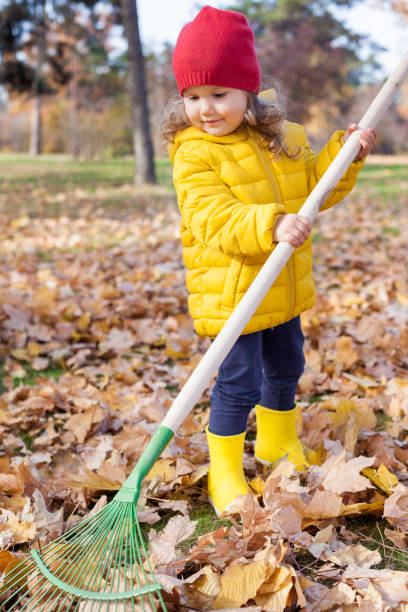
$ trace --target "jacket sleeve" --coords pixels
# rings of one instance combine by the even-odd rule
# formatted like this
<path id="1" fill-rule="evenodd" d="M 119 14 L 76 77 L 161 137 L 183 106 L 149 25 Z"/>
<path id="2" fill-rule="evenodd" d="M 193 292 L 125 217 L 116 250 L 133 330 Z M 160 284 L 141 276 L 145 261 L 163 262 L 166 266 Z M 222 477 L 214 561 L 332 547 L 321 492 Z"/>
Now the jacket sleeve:
<path id="1" fill-rule="evenodd" d="M 247 204 L 236 198 L 229 187 L 219 177 L 210 163 L 190 151 L 180 150 L 175 154 L 173 176 L 183 223 L 198 242 L 215 250 L 231 256 L 255 256 L 269 253 L 275 245 L 272 236 L 275 223 L 279 215 L 286 212 L 285 207 L 280 203 L 257 204 Z"/>
<path id="2" fill-rule="evenodd" d="M 306 169 L 308 176 L 309 194 L 320 179 L 340 150 L 343 144 L 343 139 L 344 131 L 336 131 L 318 155 L 312 152 L 307 142 L 305 149 L 305 159 Z M 352 189 L 356 182 L 358 173 L 364 164 L 364 160 L 353 161 L 335 188 L 324 203 L 321 210 L 326 210 L 341 201 Z"/>

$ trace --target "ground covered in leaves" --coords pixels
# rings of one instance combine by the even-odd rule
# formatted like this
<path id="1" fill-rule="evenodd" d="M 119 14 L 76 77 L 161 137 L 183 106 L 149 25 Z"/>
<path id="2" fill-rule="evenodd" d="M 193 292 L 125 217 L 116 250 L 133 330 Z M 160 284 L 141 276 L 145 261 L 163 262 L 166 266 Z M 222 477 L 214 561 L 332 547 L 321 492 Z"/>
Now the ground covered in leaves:
<path id="1" fill-rule="evenodd" d="M 372 165 L 365 167 L 354 194 L 335 209 L 320 215 L 314 229 L 314 262 L 318 293 L 315 307 L 303 316 L 307 365 L 299 386 L 299 404 L 302 408 L 301 434 L 312 467 L 300 474 L 285 460 L 268 470 L 254 460 L 255 421 L 251 415 L 245 450 L 245 470 L 254 492 L 237 505 L 235 517 L 219 522 L 208 504 L 206 492 L 207 450 L 204 429 L 210 415 L 208 390 L 144 481 L 138 512 L 148 543 L 150 561 L 164 587 L 168 610 L 246 609 L 254 611 L 291 609 L 365 611 L 408 610 L 408 287 L 407 264 L 408 220 L 408 165 Z M 64 531 L 68 522 L 106 504 L 131 470 L 179 390 L 208 346 L 208 340 L 196 337 L 188 315 L 174 194 L 167 185 L 168 167 L 160 165 L 163 187 L 136 191 L 129 184 L 131 165 L 80 166 L 51 160 L 34 163 L 4 158 L 0 163 L 0 322 L 2 389 L 0 400 L 0 571 L 7 573 L 18 554 L 40 547 Z"/>

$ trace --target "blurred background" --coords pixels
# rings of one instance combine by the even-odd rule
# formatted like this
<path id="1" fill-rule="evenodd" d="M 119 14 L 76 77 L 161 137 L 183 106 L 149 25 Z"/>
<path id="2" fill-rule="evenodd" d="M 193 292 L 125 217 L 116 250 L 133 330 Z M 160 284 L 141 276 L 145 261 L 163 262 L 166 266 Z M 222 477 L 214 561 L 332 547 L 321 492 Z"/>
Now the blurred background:
<path id="1" fill-rule="evenodd" d="M 193 0 L 148 0 L 78 1 L 15 0 L 0 2 L 0 152 L 58 153 L 67 154 L 76 159 L 97 159 L 131 155 L 135 145 L 135 127 L 132 123 L 132 106 L 148 104 L 148 113 L 134 118 L 149 129 L 154 155 L 164 155 L 160 141 L 159 126 L 167 99 L 177 93 L 171 69 L 172 50 L 179 30 L 204 4 L 238 10 L 245 14 L 255 32 L 265 88 L 278 84 L 282 94 L 287 100 L 288 119 L 304 123 L 314 146 L 322 145 L 331 130 L 359 118 L 383 80 L 408 50 L 408 0 L 249 0 L 197 2 Z M 381 124 L 377 153 L 394 154 L 408 151 L 408 87 L 404 88 Z M 130 45 L 140 42 L 143 53 L 146 91 L 140 86 L 132 93 L 132 76 L 143 59 L 137 52 L 129 54 Z M 127 12 L 133 3 L 139 30 L 123 27 L 132 20 Z"/>

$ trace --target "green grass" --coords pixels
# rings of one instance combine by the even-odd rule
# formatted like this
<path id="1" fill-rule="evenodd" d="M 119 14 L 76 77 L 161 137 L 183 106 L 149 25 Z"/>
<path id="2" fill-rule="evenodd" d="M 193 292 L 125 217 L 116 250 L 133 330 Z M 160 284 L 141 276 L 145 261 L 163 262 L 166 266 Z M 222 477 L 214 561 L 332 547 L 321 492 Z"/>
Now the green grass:
<path id="1" fill-rule="evenodd" d="M 406 165 L 366 165 L 360 173 L 358 179 L 357 185 L 365 189 L 368 193 L 384 200 L 384 207 L 388 206 L 390 202 L 397 200 L 403 194 L 408 195 L 408 184 L 407 175 L 408 169 Z"/>
<path id="2" fill-rule="evenodd" d="M 382 562 L 376 566 L 377 570 L 386 568 L 401 571 L 408 572 L 408 553 L 396 547 L 393 542 L 386 537 L 384 532 L 386 528 L 391 528 L 390 524 L 384 519 L 380 519 L 370 516 L 365 516 L 347 520 L 347 528 L 359 538 L 356 541 L 371 550 L 378 550 L 382 558 Z"/>
<path id="3" fill-rule="evenodd" d="M 231 526 L 231 522 L 226 519 L 218 519 L 212 507 L 208 504 L 202 504 L 202 505 L 193 509 L 190 513 L 190 519 L 197 521 L 195 531 L 191 537 L 180 543 L 180 549 L 184 551 L 190 550 L 196 543 L 199 536 L 209 533 L 223 526 Z"/>
<path id="4" fill-rule="evenodd" d="M 0 393 L 6 392 L 6 388 L 4 384 L 4 377 L 11 376 L 13 384 L 13 387 L 18 387 L 20 384 L 34 386 L 38 381 L 40 379 L 52 378 L 56 380 L 66 372 L 63 368 L 55 366 L 56 367 L 51 366 L 43 370 L 39 371 L 34 369 L 28 364 L 21 364 L 21 374 L 15 372 L 11 374 L 4 369 L 4 362 L 0 362 Z"/>
<path id="5" fill-rule="evenodd" d="M 13 217 L 24 215 L 42 217 L 48 216 L 55 217 L 63 215 L 70 217 L 113 214 L 123 216 L 134 210 L 144 210 L 147 214 L 156 212 L 160 204 L 166 205 L 171 201 L 175 203 L 174 189 L 172 183 L 170 160 L 160 157 L 155 162 L 158 184 L 135 186 L 133 180 L 134 160 L 129 158 L 95 161 L 73 161 L 65 155 L 46 155 L 34 158 L 24 154 L 8 154 L 0 153 L 0 195 L 5 195 L 0 207 L 0 212 L 4 212 Z M 150 206 L 153 199 L 155 206 Z"/>
<path id="6" fill-rule="evenodd" d="M 22 154 L 11 155 L 0 153 L 0 185 L 20 186 L 22 178 L 31 188 L 62 189 L 66 186 L 83 186 L 90 187 L 100 185 L 120 185 L 133 183 L 134 160 L 129 158 L 95 161 L 74 161 L 63 155 L 44 155 L 37 158 Z M 155 162 L 158 184 L 171 187 L 171 166 L 169 161 L 164 158 L 158 158 Z"/>

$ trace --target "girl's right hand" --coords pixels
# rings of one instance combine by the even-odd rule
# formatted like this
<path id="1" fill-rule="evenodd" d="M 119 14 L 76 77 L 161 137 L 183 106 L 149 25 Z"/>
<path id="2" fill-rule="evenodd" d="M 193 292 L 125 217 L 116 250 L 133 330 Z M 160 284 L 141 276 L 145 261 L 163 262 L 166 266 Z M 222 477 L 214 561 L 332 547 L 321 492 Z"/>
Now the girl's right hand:
<path id="1" fill-rule="evenodd" d="M 305 216 L 296 214 L 285 214 L 280 216 L 275 224 L 273 232 L 273 241 L 278 242 L 285 241 L 295 248 L 302 246 L 308 237 L 311 230 L 311 223 Z"/>

